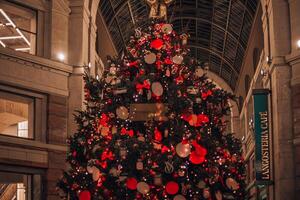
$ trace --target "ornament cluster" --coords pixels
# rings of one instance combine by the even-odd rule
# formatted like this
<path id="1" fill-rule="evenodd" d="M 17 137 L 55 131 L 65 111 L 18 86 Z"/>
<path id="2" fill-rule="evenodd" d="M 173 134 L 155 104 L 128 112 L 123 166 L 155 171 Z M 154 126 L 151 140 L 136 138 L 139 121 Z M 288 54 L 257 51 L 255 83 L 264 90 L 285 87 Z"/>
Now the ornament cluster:
<path id="1" fill-rule="evenodd" d="M 86 110 L 79 112 L 76 116 L 78 131 L 68 141 L 70 147 L 67 159 L 71 169 L 67 170 L 58 184 L 62 197 L 68 195 L 73 199 L 85 200 L 98 199 L 158 199 L 174 200 L 197 199 L 244 199 L 245 173 L 240 141 L 229 134 L 224 133 L 226 123 L 223 118 L 231 111 L 228 102 L 232 95 L 214 85 L 205 75 L 206 67 L 201 63 L 189 56 L 189 50 L 187 46 L 188 34 L 177 34 L 170 23 L 157 22 L 149 26 L 146 30 L 136 29 L 135 34 L 130 39 L 125 56 L 121 58 L 108 60 L 108 66 L 100 81 L 86 75 L 86 97 L 87 103 Z M 137 121 L 136 104 L 148 105 L 161 104 L 168 108 L 166 112 L 156 111 L 156 115 L 151 115 L 147 121 Z"/>

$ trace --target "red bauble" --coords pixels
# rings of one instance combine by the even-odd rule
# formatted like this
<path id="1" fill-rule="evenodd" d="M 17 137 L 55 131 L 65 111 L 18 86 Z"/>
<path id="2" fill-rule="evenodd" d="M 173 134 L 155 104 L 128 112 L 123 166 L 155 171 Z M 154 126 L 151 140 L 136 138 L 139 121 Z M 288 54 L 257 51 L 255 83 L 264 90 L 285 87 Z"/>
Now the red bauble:
<path id="1" fill-rule="evenodd" d="M 91 195 L 89 191 L 87 190 L 80 192 L 79 196 L 79 200 L 91 200 Z"/>
<path id="2" fill-rule="evenodd" d="M 162 133 L 156 128 L 154 132 L 154 139 L 159 142 L 163 141 L 162 140 Z"/>
<path id="3" fill-rule="evenodd" d="M 195 150 L 196 151 L 194 151 L 190 154 L 190 158 L 189 159 L 191 163 L 196 164 L 200 164 L 204 162 L 205 161 L 205 157 L 207 153 L 207 150 L 196 142 L 195 140 L 192 145 L 194 146 Z"/>
<path id="4" fill-rule="evenodd" d="M 166 184 L 166 192 L 171 195 L 176 195 L 174 194 L 178 193 L 179 189 L 179 187 L 178 183 L 177 183 L 173 181 L 169 182 Z"/>
<path id="5" fill-rule="evenodd" d="M 190 155 L 189 161 L 190 159 L 191 163 L 196 164 L 200 164 L 204 162 L 205 161 L 205 157 L 203 156 L 199 156 L 194 150 Z"/>
<path id="6" fill-rule="evenodd" d="M 156 50 L 160 50 L 161 49 L 163 45 L 163 41 L 160 39 L 156 39 L 154 40 L 150 43 L 150 47 L 156 49 Z"/>
<path id="7" fill-rule="evenodd" d="M 132 190 L 136 190 L 137 188 L 137 183 L 138 183 L 136 179 L 134 178 L 128 178 L 126 182 L 126 185 L 128 189 Z"/>

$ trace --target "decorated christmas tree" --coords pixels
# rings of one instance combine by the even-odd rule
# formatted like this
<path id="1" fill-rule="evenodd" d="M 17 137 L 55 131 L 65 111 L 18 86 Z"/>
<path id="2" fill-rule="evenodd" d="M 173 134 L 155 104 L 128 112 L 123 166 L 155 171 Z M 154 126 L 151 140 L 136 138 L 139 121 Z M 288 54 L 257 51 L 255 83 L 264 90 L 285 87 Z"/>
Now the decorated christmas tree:
<path id="1" fill-rule="evenodd" d="M 89 200 L 96 199 L 147 199 L 151 200 L 170 199 L 178 200 L 191 199 L 244 199 L 244 165 L 241 150 L 241 142 L 231 134 L 225 133 L 226 122 L 223 117 L 231 112 L 228 102 L 234 96 L 219 88 L 205 76 L 206 68 L 198 61 L 189 56 L 188 41 L 188 35 L 184 33 L 178 34 L 174 31 L 172 25 L 156 19 L 146 30 L 136 29 L 135 35 L 131 37 L 124 56 L 116 59 L 109 59 L 108 66 L 100 80 L 85 75 L 86 109 L 75 115 L 79 130 L 68 140 L 69 150 L 67 158 L 69 168 L 58 183 L 62 195 L 71 199 Z"/>

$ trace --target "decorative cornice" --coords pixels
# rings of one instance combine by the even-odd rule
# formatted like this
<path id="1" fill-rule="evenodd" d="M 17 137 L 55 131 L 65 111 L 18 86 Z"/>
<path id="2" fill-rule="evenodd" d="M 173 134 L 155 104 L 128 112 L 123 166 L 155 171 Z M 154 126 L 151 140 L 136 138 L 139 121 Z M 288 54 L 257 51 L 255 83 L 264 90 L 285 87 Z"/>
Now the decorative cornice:
<path id="1" fill-rule="evenodd" d="M 4 48 L 0 47 L 0 59 L 3 59 L 18 63 L 20 63 L 24 65 L 41 69 L 49 71 L 56 73 L 62 74 L 66 76 L 73 72 L 73 67 L 60 62 L 55 61 L 32 55 L 27 53 L 17 52 L 13 50 L 6 48 Z"/>

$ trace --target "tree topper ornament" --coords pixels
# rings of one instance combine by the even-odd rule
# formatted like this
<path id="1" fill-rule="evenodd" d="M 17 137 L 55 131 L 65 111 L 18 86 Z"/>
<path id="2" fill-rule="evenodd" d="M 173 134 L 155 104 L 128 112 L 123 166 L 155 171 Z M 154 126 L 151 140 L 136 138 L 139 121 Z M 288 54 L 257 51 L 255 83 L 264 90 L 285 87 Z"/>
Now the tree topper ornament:
<path id="1" fill-rule="evenodd" d="M 174 1 L 172 0 L 146 0 L 147 3 L 150 7 L 150 11 L 149 18 L 157 18 L 167 20 L 167 7 Z"/>

